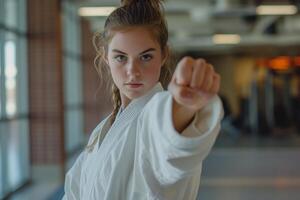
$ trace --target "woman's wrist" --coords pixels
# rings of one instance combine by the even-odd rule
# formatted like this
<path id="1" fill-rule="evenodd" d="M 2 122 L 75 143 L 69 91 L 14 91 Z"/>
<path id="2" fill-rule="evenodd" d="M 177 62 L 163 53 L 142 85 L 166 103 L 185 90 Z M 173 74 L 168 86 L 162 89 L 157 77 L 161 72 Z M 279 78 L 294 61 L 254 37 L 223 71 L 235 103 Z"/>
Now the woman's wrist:
<path id="1" fill-rule="evenodd" d="M 173 98 L 172 112 L 172 116 L 174 127 L 175 128 L 177 132 L 181 133 L 192 121 L 194 117 L 197 110 L 195 110 L 180 104 Z"/>

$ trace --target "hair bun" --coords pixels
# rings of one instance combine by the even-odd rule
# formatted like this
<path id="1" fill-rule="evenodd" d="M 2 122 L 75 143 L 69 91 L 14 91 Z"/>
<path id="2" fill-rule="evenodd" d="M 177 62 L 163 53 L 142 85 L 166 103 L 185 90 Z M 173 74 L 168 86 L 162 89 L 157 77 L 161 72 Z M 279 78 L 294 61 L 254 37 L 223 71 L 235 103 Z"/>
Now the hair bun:
<path id="1" fill-rule="evenodd" d="M 133 3 L 135 1 L 133 0 L 121 0 L 121 6 L 127 6 Z"/>
<path id="2" fill-rule="evenodd" d="M 154 9 L 155 8 L 159 9 L 161 4 L 162 4 L 162 1 L 164 0 L 121 0 L 121 6 L 130 6 L 130 5 L 138 3 L 147 4 L 151 5 Z"/>

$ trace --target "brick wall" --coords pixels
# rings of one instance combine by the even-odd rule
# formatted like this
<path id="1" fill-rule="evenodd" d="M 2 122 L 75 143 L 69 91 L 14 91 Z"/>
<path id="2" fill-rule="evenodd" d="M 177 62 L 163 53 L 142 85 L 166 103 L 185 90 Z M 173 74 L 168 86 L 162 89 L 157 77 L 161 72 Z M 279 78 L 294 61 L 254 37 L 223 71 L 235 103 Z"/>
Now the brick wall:
<path id="1" fill-rule="evenodd" d="M 31 159 L 33 164 L 59 164 L 63 165 L 65 156 L 64 149 L 64 118 L 63 95 L 62 53 L 61 55 L 62 45 L 62 41 L 60 13 L 60 1 L 56 0 L 48 1 L 42 0 L 28 0 L 28 42 L 29 85 L 29 101 L 30 123 L 30 135 Z"/>
<path id="2" fill-rule="evenodd" d="M 28 47 L 29 81 L 29 100 L 30 122 L 30 136 L 31 156 L 32 164 L 58 164 L 64 167 L 65 158 L 64 141 L 64 97 L 63 84 L 62 41 L 61 16 L 61 3 L 57 0 L 50 1 L 38 0 L 28 0 Z M 105 91 L 104 86 L 99 87 L 100 80 L 94 66 L 93 62 L 95 55 L 95 51 L 92 42 L 93 33 L 91 31 L 89 22 L 82 18 L 81 24 L 82 32 L 82 49 L 83 79 L 83 85 L 84 132 L 88 134 L 92 131 L 99 122 L 111 112 L 112 107 L 110 101 L 110 92 Z"/>

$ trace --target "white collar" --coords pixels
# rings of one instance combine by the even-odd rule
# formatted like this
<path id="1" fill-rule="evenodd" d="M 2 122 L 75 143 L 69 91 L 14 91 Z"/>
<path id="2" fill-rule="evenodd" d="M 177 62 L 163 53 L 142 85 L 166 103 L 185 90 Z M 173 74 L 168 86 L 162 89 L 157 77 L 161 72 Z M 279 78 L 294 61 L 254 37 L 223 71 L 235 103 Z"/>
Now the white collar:
<path id="1" fill-rule="evenodd" d="M 142 109 L 153 96 L 158 92 L 160 92 L 164 90 L 160 82 L 158 82 L 153 88 L 144 95 L 138 98 L 134 99 L 124 108 L 120 107 L 120 108 L 117 115 L 116 120 L 115 122 L 119 121 L 120 120 L 125 116 L 126 119 L 131 118 L 140 112 Z M 113 123 L 115 124 L 117 123 Z"/>

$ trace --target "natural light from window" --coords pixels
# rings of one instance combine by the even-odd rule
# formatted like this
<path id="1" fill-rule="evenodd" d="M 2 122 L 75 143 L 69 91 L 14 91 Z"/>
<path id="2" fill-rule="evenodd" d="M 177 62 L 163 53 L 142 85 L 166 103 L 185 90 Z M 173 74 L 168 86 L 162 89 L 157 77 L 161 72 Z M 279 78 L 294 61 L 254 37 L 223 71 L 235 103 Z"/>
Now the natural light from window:
<path id="1" fill-rule="evenodd" d="M 13 116 L 16 112 L 16 77 L 17 73 L 16 62 L 16 45 L 14 41 L 6 41 L 4 48 L 5 55 L 4 59 L 5 73 L 5 78 L 6 98 L 6 108 L 7 116 Z"/>

